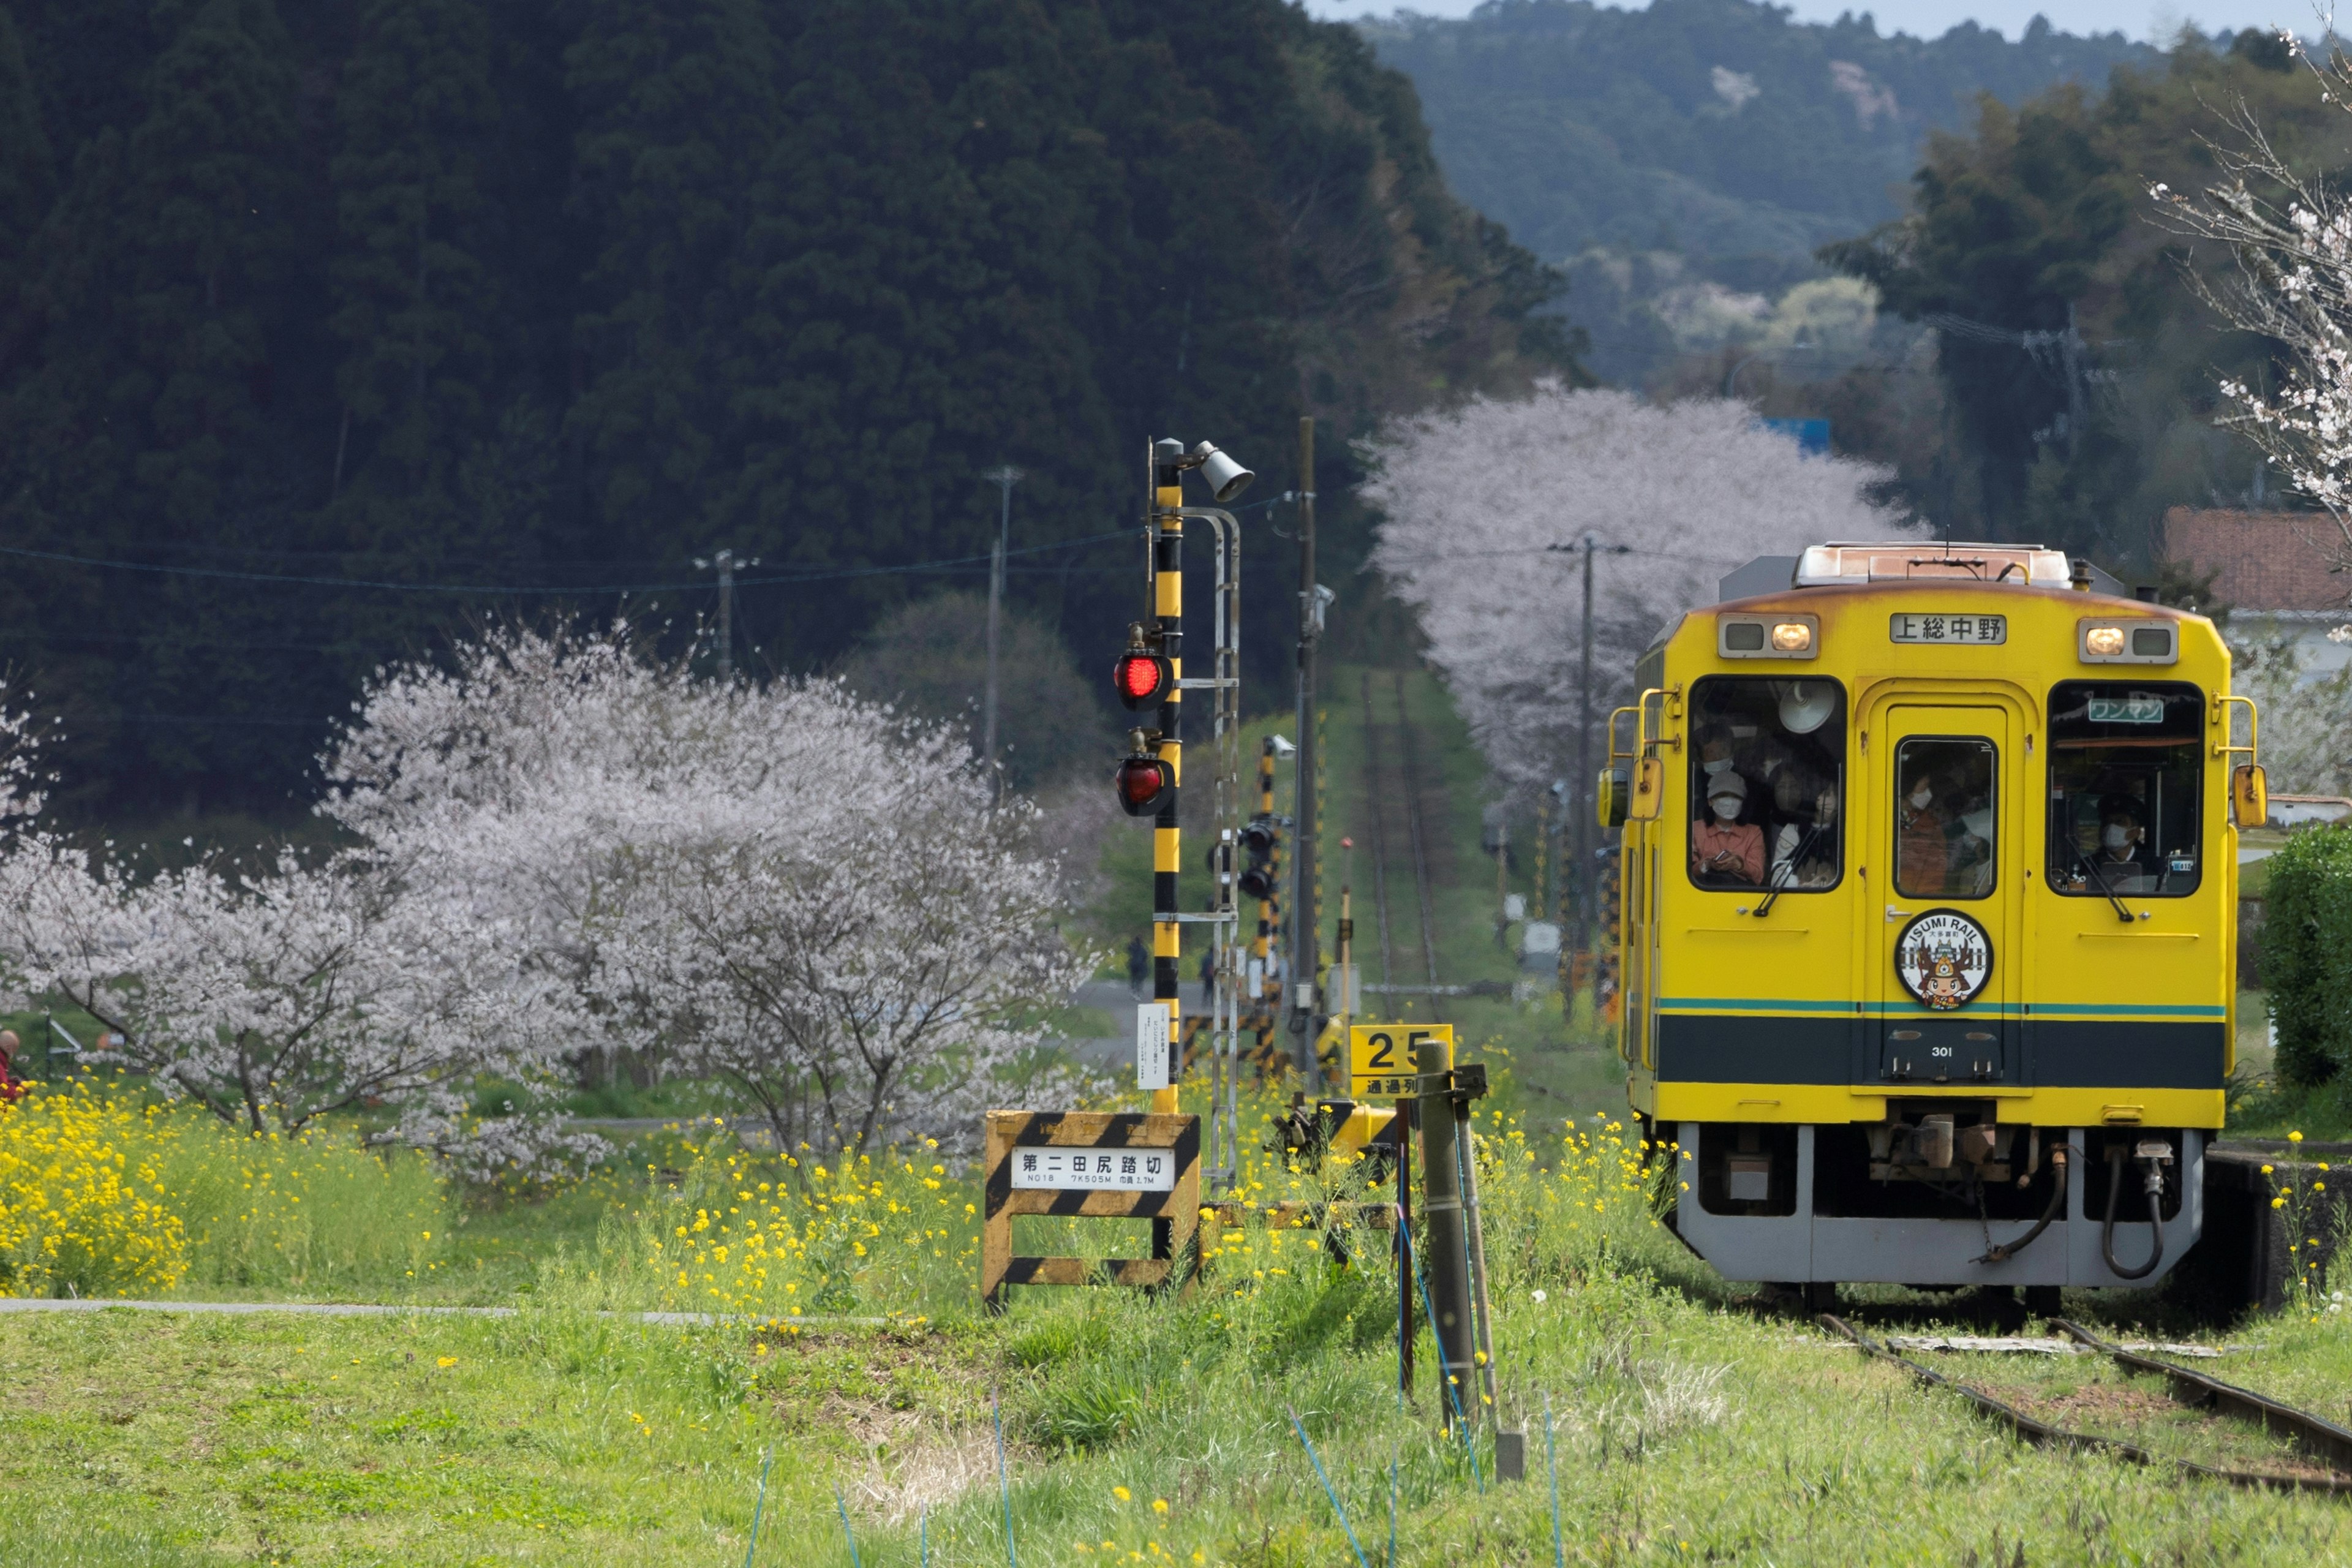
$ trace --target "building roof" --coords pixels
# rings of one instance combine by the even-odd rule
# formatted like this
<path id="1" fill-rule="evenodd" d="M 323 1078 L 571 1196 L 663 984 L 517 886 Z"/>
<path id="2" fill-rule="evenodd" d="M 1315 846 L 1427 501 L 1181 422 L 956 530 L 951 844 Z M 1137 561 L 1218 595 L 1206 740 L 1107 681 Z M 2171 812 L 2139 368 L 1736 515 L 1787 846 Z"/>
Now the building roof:
<path id="1" fill-rule="evenodd" d="M 2327 555 L 2345 552 L 2336 522 L 2325 512 L 2258 512 L 2174 507 L 2164 515 L 2162 552 L 2167 559 L 2183 564 L 2199 575 L 2214 573 L 2214 591 L 2221 602 L 2235 609 L 2257 612 L 2342 611 L 2352 590 L 2352 577 L 2331 570 Z"/>

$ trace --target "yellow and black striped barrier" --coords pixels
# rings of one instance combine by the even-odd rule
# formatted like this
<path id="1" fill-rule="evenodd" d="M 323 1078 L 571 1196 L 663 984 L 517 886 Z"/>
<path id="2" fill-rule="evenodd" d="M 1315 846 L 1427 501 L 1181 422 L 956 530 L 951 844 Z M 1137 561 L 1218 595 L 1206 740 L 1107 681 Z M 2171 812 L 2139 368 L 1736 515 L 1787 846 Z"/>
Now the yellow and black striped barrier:
<path id="1" fill-rule="evenodd" d="M 1110 1283 L 1151 1289 L 1190 1282 L 1186 1266 L 1195 1257 L 1200 1211 L 1200 1124 L 1198 1116 L 1163 1113 L 992 1110 L 986 1116 L 982 1295 L 988 1307 L 1000 1308 L 1004 1286 L 1015 1284 L 1084 1285 L 1100 1273 Z M 1155 1220 L 1155 1257 L 1094 1261 L 1076 1257 L 1016 1256 L 1012 1249 L 1012 1219 L 1020 1215 Z"/>

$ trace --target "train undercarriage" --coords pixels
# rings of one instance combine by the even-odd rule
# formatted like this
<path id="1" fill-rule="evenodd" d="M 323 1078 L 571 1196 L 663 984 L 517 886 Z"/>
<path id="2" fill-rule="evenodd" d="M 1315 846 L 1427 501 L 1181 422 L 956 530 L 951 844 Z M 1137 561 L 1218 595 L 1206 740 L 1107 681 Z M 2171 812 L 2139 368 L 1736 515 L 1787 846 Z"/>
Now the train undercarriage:
<path id="1" fill-rule="evenodd" d="M 2203 1231 L 2203 1131 L 2136 1127 L 2042 1128 L 1999 1121 L 1997 1103 L 1935 1100 L 1890 1101 L 1885 1121 L 1838 1125 L 1682 1122 L 1671 1130 L 1679 1142 L 1680 1190 L 1671 1224 L 1681 1240 L 1728 1279 L 1786 1282 L 1886 1282 L 1916 1286 L 2147 1287 L 2163 1279 L 2189 1251 Z"/>

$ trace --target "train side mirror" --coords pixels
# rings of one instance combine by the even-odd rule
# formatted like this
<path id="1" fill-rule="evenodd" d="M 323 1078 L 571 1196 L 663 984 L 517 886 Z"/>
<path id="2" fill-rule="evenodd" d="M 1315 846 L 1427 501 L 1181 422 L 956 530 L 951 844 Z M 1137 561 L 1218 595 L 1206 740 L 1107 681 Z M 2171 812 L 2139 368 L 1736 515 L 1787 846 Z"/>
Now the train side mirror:
<path id="1" fill-rule="evenodd" d="M 1613 766 L 1601 771 L 1596 788 L 1596 814 L 1600 826 L 1605 829 L 1621 828 L 1627 819 L 1629 784 L 1626 769 Z"/>
<path id="2" fill-rule="evenodd" d="M 2264 826 L 2268 818 L 2268 800 L 2265 771 L 2261 764 L 2250 763 L 2237 766 L 2232 772 L 2231 795 L 2234 824 L 2241 828 Z"/>

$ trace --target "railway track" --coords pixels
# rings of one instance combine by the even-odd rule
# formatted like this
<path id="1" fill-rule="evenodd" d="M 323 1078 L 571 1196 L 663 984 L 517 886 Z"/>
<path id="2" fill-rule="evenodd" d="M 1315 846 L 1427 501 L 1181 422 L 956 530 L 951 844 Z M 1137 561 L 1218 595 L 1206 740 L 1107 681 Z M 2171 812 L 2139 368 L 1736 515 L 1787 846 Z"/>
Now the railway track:
<path id="1" fill-rule="evenodd" d="M 1434 942 L 1435 921 L 1415 731 L 1407 709 L 1404 674 L 1394 671 L 1394 691 L 1398 710 L 1399 759 L 1402 780 L 1423 949 L 1431 996 L 1432 1016 L 1438 1021 L 1445 1022 Z"/>
<path id="2" fill-rule="evenodd" d="M 1393 984 L 1392 931 L 1386 876 L 1387 837 L 1383 793 L 1378 773 L 1377 731 L 1373 710 L 1370 672 L 1363 671 L 1360 689 L 1367 763 L 1367 807 L 1369 845 L 1372 869 L 1381 983 L 1384 987 Z"/>
<path id="3" fill-rule="evenodd" d="M 1815 1321 L 1855 1344 L 1865 1355 L 1898 1364 L 1925 1384 L 1956 1393 L 2032 1444 L 2105 1454 L 2143 1466 L 2172 1468 L 2180 1473 L 2246 1488 L 2352 1495 L 2352 1431 L 2309 1413 L 2185 1367 L 2114 1345 L 2066 1319 L 2051 1320 L 2063 1331 L 2127 1372 L 2161 1377 L 2171 1398 L 2185 1406 L 2216 1411 L 2256 1422 L 2266 1432 L 2286 1436 L 2311 1462 L 2311 1468 L 2294 1472 L 2251 1469 L 2159 1454 L 2122 1438 L 2069 1429 L 2048 1423 L 1983 1390 L 1949 1376 L 1874 1339 L 1833 1315 L 1822 1313 Z"/>
<path id="4" fill-rule="evenodd" d="M 1383 726 L 1376 717 L 1371 673 L 1364 673 L 1360 691 L 1364 718 L 1369 836 L 1373 867 L 1373 893 L 1381 953 L 1382 994 L 1425 995 L 1433 1020 L 1444 1022 L 1446 988 L 1440 983 L 1435 944 L 1436 924 L 1427 818 L 1421 775 L 1417 731 L 1407 708 L 1404 673 L 1392 671 L 1391 694 L 1395 706 L 1395 723 Z M 1395 976 L 1396 960 L 1388 862 L 1391 847 L 1387 803 L 1393 775 L 1393 797 L 1403 803 L 1406 853 L 1412 875 L 1425 986 L 1399 986 Z"/>

